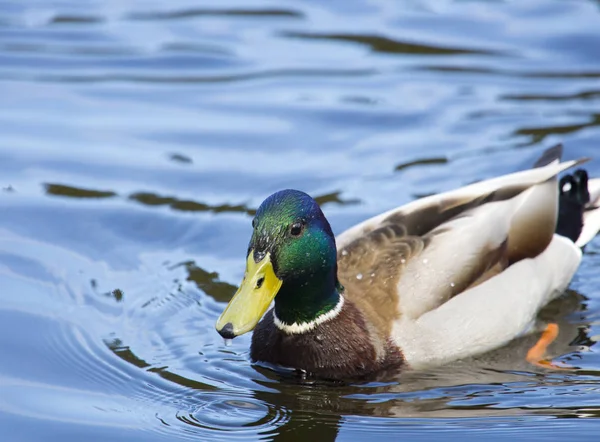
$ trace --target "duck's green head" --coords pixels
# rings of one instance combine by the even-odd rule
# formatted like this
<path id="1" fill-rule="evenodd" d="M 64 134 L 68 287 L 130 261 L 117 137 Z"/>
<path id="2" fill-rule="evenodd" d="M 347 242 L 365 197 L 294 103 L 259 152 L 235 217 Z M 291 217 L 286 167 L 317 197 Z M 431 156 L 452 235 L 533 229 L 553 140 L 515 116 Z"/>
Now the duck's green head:
<path id="1" fill-rule="evenodd" d="M 268 197 L 260 206 L 252 222 L 253 232 L 248 248 L 245 276 L 240 287 L 217 322 L 216 329 L 225 338 L 233 338 L 253 329 L 274 299 L 277 318 L 285 324 L 307 323 L 334 307 L 339 299 L 337 288 L 337 268 L 335 240 L 331 228 L 316 201 L 305 193 L 295 190 L 282 190 Z"/>

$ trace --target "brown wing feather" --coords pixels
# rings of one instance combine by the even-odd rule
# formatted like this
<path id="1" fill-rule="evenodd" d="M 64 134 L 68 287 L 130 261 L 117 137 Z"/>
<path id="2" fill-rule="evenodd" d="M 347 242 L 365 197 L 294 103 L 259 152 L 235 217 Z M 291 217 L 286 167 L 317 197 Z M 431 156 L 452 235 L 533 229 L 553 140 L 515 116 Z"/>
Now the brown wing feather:
<path id="1" fill-rule="evenodd" d="M 376 328 L 380 336 L 389 336 L 392 323 L 398 316 L 397 306 L 398 296 L 396 288 L 401 272 L 402 264 L 420 253 L 426 246 L 426 238 L 406 235 L 406 229 L 404 225 L 395 223 L 384 225 L 351 243 L 338 253 L 338 277 L 345 289 L 345 296 L 356 304 Z"/>
<path id="2" fill-rule="evenodd" d="M 389 336 L 392 324 L 399 316 L 397 287 L 406 263 L 418 257 L 436 237 L 446 233 L 443 224 L 489 202 L 507 200 L 519 194 L 530 186 L 513 186 L 503 188 L 485 195 L 469 198 L 445 200 L 408 214 L 397 212 L 387 218 L 376 228 L 353 241 L 338 252 L 338 275 L 340 282 L 346 287 L 346 297 L 356 304 L 366 315 L 382 336 Z M 497 247 L 482 250 L 473 266 L 465 270 L 453 280 L 453 285 L 440 289 L 440 304 L 466 289 L 482 282 L 506 268 L 509 262 L 508 257 L 508 238 Z"/>

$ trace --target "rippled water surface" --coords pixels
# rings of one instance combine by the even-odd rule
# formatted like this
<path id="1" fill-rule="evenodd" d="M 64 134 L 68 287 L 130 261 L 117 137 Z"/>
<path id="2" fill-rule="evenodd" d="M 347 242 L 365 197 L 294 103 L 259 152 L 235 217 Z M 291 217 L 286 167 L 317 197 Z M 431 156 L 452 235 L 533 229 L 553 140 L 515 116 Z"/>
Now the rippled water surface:
<path id="1" fill-rule="evenodd" d="M 213 324 L 242 275 L 252 212 L 268 194 L 285 187 L 299 188 L 317 196 L 337 233 L 367 217 L 425 195 L 529 166 L 546 146 L 563 141 L 567 157 L 595 156 L 588 170 L 600 177 L 600 3 L 593 1 L 423 1 L 347 0 L 334 1 L 174 0 L 169 2 L 125 0 L 35 0 L 0 2 L 0 431 L 2 441 L 352 440 L 481 439 L 597 440 L 600 429 L 600 356 L 594 342 L 600 333 L 600 238 L 590 244 L 568 294 L 546 312 L 560 322 L 562 332 L 552 354 L 580 370 L 548 373 L 523 363 L 527 339 L 474 361 L 464 361 L 425 373 L 406 373 L 374 382 L 341 386 L 307 382 L 249 364 L 247 335 L 225 347 Z"/>

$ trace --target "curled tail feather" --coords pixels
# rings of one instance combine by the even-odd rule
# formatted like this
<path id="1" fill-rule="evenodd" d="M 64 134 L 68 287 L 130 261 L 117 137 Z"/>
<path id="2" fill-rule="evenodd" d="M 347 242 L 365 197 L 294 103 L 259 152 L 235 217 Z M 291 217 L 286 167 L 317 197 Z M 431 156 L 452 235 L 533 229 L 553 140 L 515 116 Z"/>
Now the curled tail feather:
<path id="1" fill-rule="evenodd" d="M 596 236 L 600 230 L 600 178 L 596 178 L 588 181 L 589 202 L 587 203 L 583 212 L 583 226 L 579 235 L 576 241 L 576 245 L 580 247 L 584 246 Z"/>
<path id="2" fill-rule="evenodd" d="M 556 233 L 573 241 L 577 246 L 582 247 L 594 238 L 600 230 L 600 179 L 589 180 L 587 172 L 582 169 L 578 169 L 574 173 L 563 176 L 559 182 L 559 210 Z"/>

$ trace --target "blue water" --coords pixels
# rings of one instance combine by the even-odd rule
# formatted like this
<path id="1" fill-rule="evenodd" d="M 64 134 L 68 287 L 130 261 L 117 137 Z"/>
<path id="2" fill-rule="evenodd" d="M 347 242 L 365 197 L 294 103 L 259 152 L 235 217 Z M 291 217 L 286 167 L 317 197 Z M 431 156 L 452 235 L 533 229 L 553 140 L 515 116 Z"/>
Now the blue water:
<path id="1" fill-rule="evenodd" d="M 566 373 L 537 370 L 522 361 L 529 342 L 526 338 L 490 355 L 423 373 L 401 373 L 383 381 L 343 386 L 304 382 L 249 364 L 247 335 L 225 348 L 213 325 L 242 276 L 252 212 L 267 195 L 284 187 L 299 188 L 317 197 L 337 233 L 377 213 L 419 197 L 530 166 L 545 147 L 564 142 L 567 159 L 590 155 L 589 173 L 600 177 L 600 2 L 579 0 L 485 1 L 446 0 L 242 1 L 29 0 L 0 2 L 0 441 L 5 441 L 350 440 L 597 440 L 600 429 L 600 356 L 595 342 L 600 333 L 600 238 L 590 244 L 568 294 L 545 312 L 561 324 L 561 336 L 551 350 L 556 359 L 580 368 Z"/>

